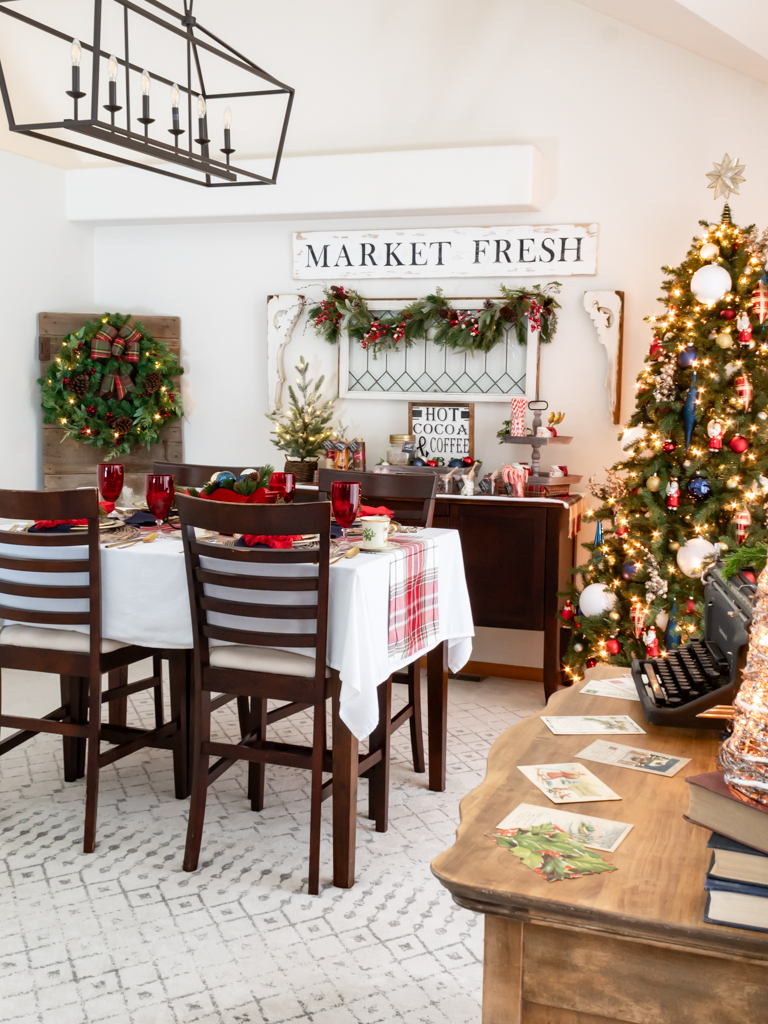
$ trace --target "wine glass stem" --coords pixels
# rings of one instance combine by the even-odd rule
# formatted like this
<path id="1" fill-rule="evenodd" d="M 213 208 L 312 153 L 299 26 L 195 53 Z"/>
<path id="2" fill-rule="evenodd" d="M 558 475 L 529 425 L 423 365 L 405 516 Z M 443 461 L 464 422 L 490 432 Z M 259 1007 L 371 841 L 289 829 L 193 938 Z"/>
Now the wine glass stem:
<path id="1" fill-rule="evenodd" d="M 347 527 L 342 527 L 342 546 L 347 547 L 349 544 L 347 533 L 348 529 Z"/>

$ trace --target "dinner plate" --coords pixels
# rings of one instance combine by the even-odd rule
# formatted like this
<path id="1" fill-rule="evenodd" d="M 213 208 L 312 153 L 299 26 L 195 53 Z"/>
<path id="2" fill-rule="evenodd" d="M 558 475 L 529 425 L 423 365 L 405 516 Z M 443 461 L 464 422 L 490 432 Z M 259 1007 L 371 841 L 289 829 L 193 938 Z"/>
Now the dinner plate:
<path id="1" fill-rule="evenodd" d="M 371 548 L 360 546 L 361 553 L 377 553 L 395 550 L 399 549 L 399 545 L 389 542 L 385 546 L 378 548 Z"/>
<path id="2" fill-rule="evenodd" d="M 122 521 L 110 518 L 102 517 L 99 523 L 100 532 L 122 528 L 124 525 Z M 69 532 L 87 532 L 88 527 L 85 525 L 74 525 Z"/>

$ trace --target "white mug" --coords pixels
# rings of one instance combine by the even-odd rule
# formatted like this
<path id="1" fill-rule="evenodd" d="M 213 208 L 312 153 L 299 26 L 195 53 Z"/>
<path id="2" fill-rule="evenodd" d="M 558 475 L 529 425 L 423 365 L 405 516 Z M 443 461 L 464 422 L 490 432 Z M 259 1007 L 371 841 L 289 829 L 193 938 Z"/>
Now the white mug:
<path id="1" fill-rule="evenodd" d="M 361 516 L 362 532 L 361 549 L 378 550 L 385 547 L 390 536 L 395 533 L 397 529 L 387 516 Z"/>

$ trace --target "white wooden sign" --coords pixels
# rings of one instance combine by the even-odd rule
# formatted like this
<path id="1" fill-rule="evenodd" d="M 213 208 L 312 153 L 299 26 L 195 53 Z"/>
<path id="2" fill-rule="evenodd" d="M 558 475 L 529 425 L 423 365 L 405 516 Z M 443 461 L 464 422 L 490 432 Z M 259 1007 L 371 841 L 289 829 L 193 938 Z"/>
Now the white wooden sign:
<path id="1" fill-rule="evenodd" d="M 339 279 L 475 277 L 553 277 L 596 274 L 598 225 L 594 224 L 430 229 L 407 229 L 339 232 L 323 231 L 294 233 L 294 278 L 302 280 Z"/>

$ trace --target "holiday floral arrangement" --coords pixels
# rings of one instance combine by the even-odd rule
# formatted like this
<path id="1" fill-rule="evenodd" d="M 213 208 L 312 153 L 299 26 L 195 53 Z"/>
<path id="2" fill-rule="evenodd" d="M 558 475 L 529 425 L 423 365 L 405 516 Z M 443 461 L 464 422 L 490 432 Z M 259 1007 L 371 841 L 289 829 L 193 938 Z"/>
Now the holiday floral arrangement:
<path id="1" fill-rule="evenodd" d="M 183 414 L 177 379 L 183 372 L 176 357 L 164 343 L 154 338 L 141 322 L 120 314 L 104 314 L 100 320 L 87 323 L 76 332 L 67 335 L 44 377 L 39 379 L 44 422 L 60 425 L 70 439 L 104 449 L 105 462 L 128 453 L 138 444 L 152 445 L 158 442 L 161 429 L 168 421 Z"/>
<path id="2" fill-rule="evenodd" d="M 550 342 L 556 330 L 559 305 L 555 297 L 562 285 L 554 281 L 542 287 L 510 289 L 502 284 L 500 300 L 486 300 L 476 312 L 456 309 L 438 288 L 435 293 L 416 300 L 397 312 L 380 316 L 371 312 L 365 299 L 356 291 L 334 285 L 324 290 L 325 299 L 309 311 L 309 316 L 317 333 L 331 344 L 336 344 L 344 331 L 364 349 L 371 349 L 375 355 L 381 351 L 411 347 L 416 340 L 425 338 L 431 329 L 434 344 L 460 351 L 487 352 L 503 340 L 506 326 L 513 325 L 519 345 L 526 345 L 528 328 L 540 332 L 541 342 Z"/>
<path id="3" fill-rule="evenodd" d="M 210 481 L 201 488 L 189 487 L 176 489 L 181 493 L 194 497 L 234 503 L 269 503 L 268 489 L 273 470 L 273 466 L 267 465 L 259 469 L 247 469 L 237 478 L 229 471 L 221 471 L 213 475 Z"/>
<path id="4" fill-rule="evenodd" d="M 768 475 L 768 284 L 764 270 L 768 246 L 752 229 L 735 226 L 727 203 L 719 223 L 705 223 L 679 267 L 664 267 L 664 312 L 647 318 L 653 331 L 650 349 L 636 384 L 636 409 L 621 439 L 626 456 L 612 467 L 604 484 L 590 480 L 590 490 L 602 502 L 594 512 L 596 531 L 587 562 L 574 570 L 584 589 L 571 588 L 562 616 L 572 631 L 564 668 L 574 680 L 599 661 L 628 666 L 633 658 L 653 657 L 703 633 L 703 569 L 718 556 L 725 560 L 727 573 L 746 566 L 758 568 L 766 562 Z"/>

